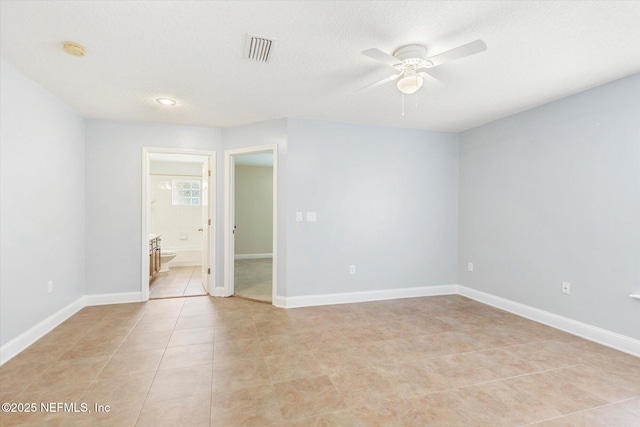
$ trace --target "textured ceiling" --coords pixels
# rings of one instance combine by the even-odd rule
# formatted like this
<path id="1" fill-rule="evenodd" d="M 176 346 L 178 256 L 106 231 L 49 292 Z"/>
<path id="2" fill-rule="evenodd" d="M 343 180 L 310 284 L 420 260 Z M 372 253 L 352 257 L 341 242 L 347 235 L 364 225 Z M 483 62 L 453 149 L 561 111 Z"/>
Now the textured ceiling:
<path id="1" fill-rule="evenodd" d="M 461 131 L 633 73 L 640 72 L 640 1 L 183 1 L 4 1 L 0 2 L 0 50 L 2 57 L 88 118 L 132 120 L 224 127 L 282 117 L 304 117 L 450 131 Z M 432 76 L 415 96 L 405 97 L 405 116 L 401 114 L 401 95 L 393 83 L 361 92 L 355 90 L 391 74 L 394 70 L 359 53 L 373 46 L 391 54 L 400 45 L 422 43 L 432 55 L 477 39 L 485 40 L 489 50 L 433 69 Z M 243 59 L 247 32 L 276 39 L 271 60 L 267 65 Z M 63 41 L 76 41 L 88 49 L 84 59 L 63 54 Z M 178 105 L 169 109 L 153 102 L 158 95 L 178 99 Z"/>

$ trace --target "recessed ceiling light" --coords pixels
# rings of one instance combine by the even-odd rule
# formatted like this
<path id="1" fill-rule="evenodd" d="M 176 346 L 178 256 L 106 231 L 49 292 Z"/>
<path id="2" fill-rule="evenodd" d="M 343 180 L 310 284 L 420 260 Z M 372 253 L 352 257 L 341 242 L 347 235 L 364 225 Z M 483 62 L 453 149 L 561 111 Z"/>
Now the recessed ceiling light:
<path id="1" fill-rule="evenodd" d="M 86 49 L 81 45 L 77 43 L 71 42 L 65 42 L 63 45 L 63 50 L 67 53 L 73 56 L 82 57 L 86 56 Z"/>
<path id="2" fill-rule="evenodd" d="M 169 98 L 159 97 L 161 98 L 156 98 L 156 102 L 157 102 L 163 105 L 174 105 L 176 104 L 176 100 Z"/>

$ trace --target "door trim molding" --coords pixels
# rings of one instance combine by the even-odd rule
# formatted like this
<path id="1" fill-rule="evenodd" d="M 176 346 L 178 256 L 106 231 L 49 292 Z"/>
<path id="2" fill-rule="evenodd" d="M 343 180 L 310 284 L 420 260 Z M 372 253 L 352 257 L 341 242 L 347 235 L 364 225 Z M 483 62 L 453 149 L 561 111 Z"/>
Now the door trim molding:
<path id="1" fill-rule="evenodd" d="M 234 294 L 233 283 L 233 265 L 235 258 L 231 227 L 233 226 L 234 207 L 232 204 L 232 200 L 234 180 L 232 176 L 234 169 L 232 161 L 233 157 L 238 155 L 258 153 L 263 152 L 273 152 L 272 180 L 273 192 L 272 252 L 272 305 L 277 301 L 277 277 L 278 255 L 277 251 L 278 231 L 277 225 L 278 219 L 278 192 L 277 194 L 278 183 L 277 179 L 278 175 L 278 147 L 275 143 L 266 145 L 235 149 L 224 150 L 225 157 L 224 162 L 225 166 L 224 183 L 224 286 L 221 290 L 216 290 L 216 294 L 223 296 L 230 296 Z"/>
<path id="2" fill-rule="evenodd" d="M 209 178 L 209 212 L 212 224 L 209 228 L 209 266 L 215 273 L 216 247 L 216 183 L 216 151 L 174 148 L 160 147 L 142 147 L 142 183 L 141 230 L 141 276 L 140 280 L 141 300 L 146 302 L 149 298 L 149 281 L 148 274 L 149 270 L 148 245 L 143 244 L 148 238 L 148 229 L 150 220 L 149 197 L 149 155 L 153 153 L 170 154 L 186 154 L 204 156 L 209 156 L 209 166 L 212 172 Z M 209 281 L 207 291 L 210 295 L 214 295 L 214 290 L 216 286 L 215 275 L 213 272 L 209 277 Z"/>

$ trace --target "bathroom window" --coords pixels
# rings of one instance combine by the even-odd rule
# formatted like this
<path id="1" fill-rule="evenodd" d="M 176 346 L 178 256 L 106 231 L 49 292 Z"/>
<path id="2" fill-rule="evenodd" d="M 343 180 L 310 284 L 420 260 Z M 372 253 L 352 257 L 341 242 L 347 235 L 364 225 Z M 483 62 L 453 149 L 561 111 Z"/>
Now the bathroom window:
<path id="1" fill-rule="evenodd" d="M 200 180 L 172 180 L 172 205 L 201 205 L 201 195 Z"/>

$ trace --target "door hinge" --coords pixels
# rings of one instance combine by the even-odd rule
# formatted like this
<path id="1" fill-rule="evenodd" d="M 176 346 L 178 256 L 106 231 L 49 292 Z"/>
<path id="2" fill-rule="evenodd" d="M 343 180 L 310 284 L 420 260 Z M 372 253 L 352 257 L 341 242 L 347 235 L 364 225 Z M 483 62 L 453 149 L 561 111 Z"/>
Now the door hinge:
<path id="1" fill-rule="evenodd" d="M 208 176 L 211 176 L 211 170 L 208 170 Z"/>
<path id="2" fill-rule="evenodd" d="M 208 268 L 207 274 L 211 274 L 211 270 L 212 269 Z"/>
<path id="3" fill-rule="evenodd" d="M 211 225 L 211 219 L 208 219 L 208 225 Z"/>

